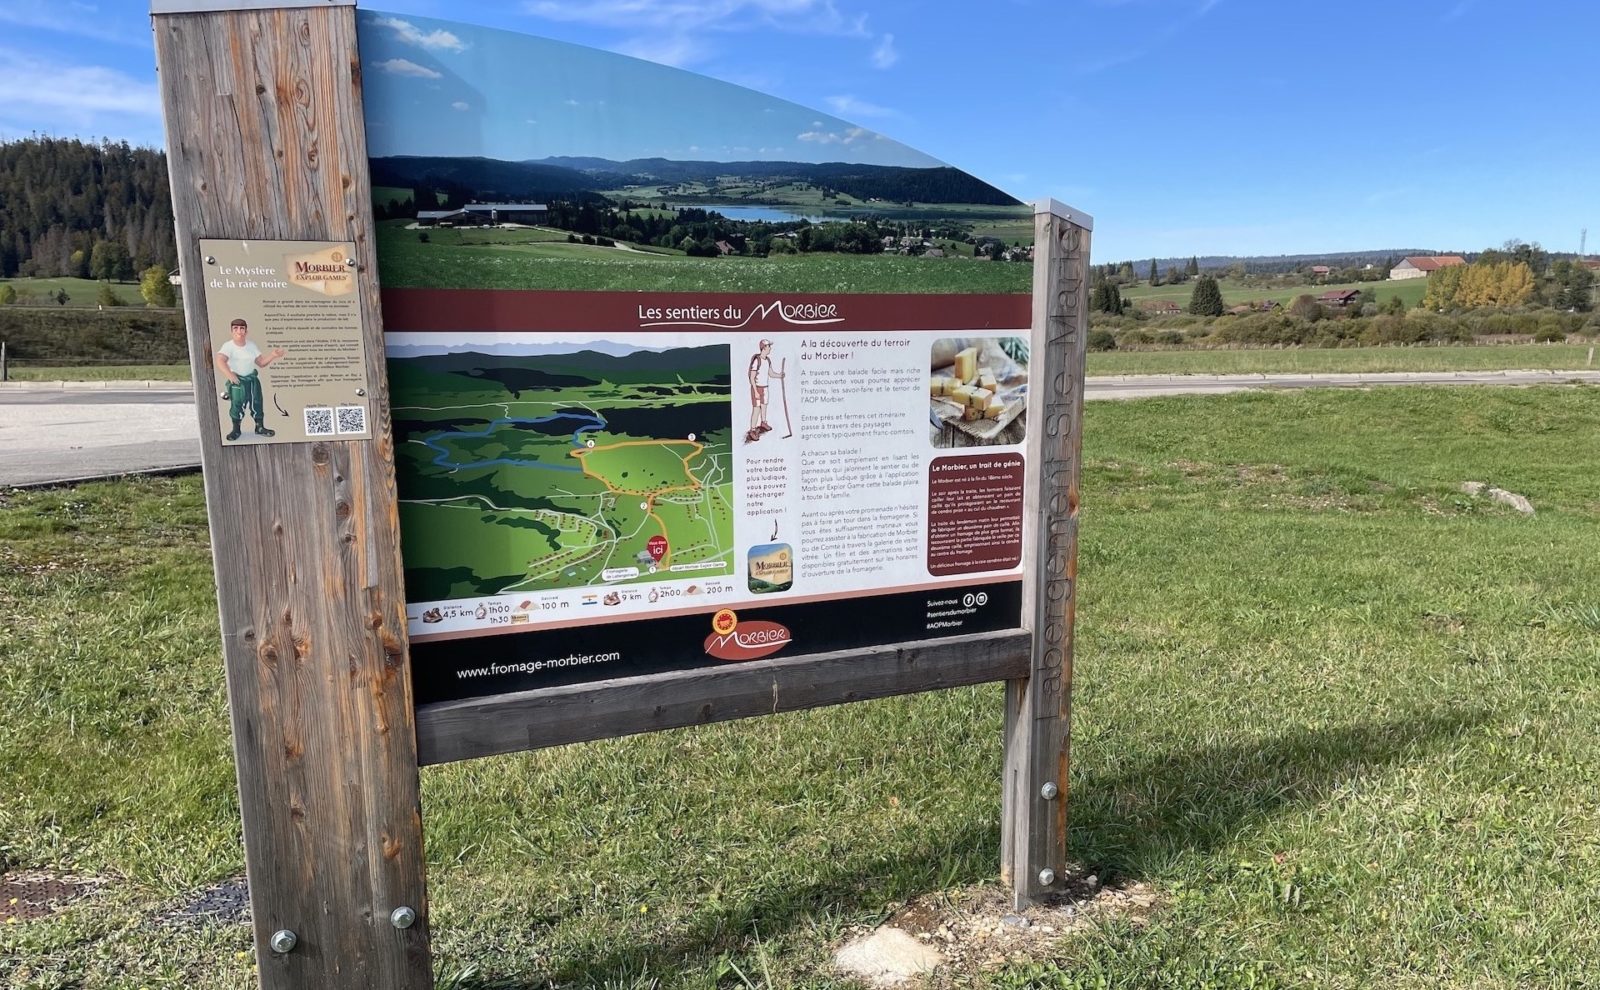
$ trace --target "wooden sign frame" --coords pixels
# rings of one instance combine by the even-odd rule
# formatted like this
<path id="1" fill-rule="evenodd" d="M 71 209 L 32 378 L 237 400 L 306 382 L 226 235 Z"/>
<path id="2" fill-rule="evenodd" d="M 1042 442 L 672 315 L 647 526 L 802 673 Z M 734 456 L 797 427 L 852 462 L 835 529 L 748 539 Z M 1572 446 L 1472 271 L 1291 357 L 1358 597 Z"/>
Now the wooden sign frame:
<path id="1" fill-rule="evenodd" d="M 201 238 L 341 241 L 355 243 L 374 438 L 226 447 L 214 427 L 217 384 L 202 277 L 183 281 L 236 761 L 261 984 L 270 990 L 433 987 L 418 770 L 421 765 L 993 681 L 1006 681 L 1001 874 L 1019 908 L 1058 890 L 1066 870 L 1067 782 L 1090 218 L 1049 199 L 1036 205 L 1032 369 L 1028 416 L 1023 628 L 1015 630 L 687 670 L 413 707 L 397 506 L 354 0 L 152 0 L 179 257 L 185 272 L 205 272 Z"/>

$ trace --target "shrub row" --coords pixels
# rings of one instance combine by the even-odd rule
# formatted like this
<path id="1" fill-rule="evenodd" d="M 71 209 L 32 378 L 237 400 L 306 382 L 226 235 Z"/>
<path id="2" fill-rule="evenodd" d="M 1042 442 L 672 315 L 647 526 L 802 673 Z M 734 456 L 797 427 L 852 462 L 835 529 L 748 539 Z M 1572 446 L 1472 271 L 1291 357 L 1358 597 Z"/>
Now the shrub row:
<path id="1" fill-rule="evenodd" d="M 181 310 L 154 312 L 135 309 L 40 308 L 0 306 L 0 341 L 6 341 L 8 358 L 32 363 L 123 362 L 146 364 L 175 364 L 188 362 L 187 339 Z"/>
<path id="2" fill-rule="evenodd" d="M 1517 312 L 1481 311 L 1446 315 L 1413 309 L 1404 315 L 1372 315 L 1333 319 L 1307 319 L 1283 312 L 1212 318 L 1184 315 L 1150 321 L 1122 316 L 1094 315 L 1088 343 L 1091 349 L 1150 346 L 1289 346 L 1334 347 L 1437 343 L 1468 343 L 1485 336 L 1522 336 L 1538 341 L 1560 341 L 1573 334 L 1600 335 L 1600 316 L 1544 310 Z"/>

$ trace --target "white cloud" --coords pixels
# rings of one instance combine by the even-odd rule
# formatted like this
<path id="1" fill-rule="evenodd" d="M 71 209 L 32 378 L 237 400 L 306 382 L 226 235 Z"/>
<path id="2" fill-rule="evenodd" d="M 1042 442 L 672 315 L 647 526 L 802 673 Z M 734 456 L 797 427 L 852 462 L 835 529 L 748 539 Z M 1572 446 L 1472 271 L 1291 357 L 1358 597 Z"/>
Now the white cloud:
<path id="1" fill-rule="evenodd" d="M 470 109 L 469 103 L 457 100 L 451 104 L 452 108 L 458 111 L 466 111 Z"/>
<path id="2" fill-rule="evenodd" d="M 834 112 L 844 118 L 877 117 L 891 117 L 898 116 L 897 111 L 871 103 L 849 95 L 829 96 L 825 101 Z M 813 124 L 814 128 L 821 124 Z"/>
<path id="3" fill-rule="evenodd" d="M 391 29 L 402 42 L 429 50 L 461 52 L 467 47 L 458 36 L 447 30 L 439 29 L 426 33 L 410 22 L 399 18 L 383 17 L 374 22 L 380 26 Z"/>
<path id="4" fill-rule="evenodd" d="M 143 16 L 145 31 L 130 30 L 131 24 L 121 21 L 117 14 L 131 14 L 135 11 L 110 12 L 101 10 L 98 5 L 77 0 L 6 0 L 0 7 L 0 23 L 36 28 L 137 47 L 149 46 L 148 22 Z"/>
<path id="5" fill-rule="evenodd" d="M 642 36 L 626 40 L 615 47 L 618 53 L 649 61 L 675 67 L 682 67 L 704 59 L 709 53 L 707 46 L 697 39 L 682 35 L 669 34 L 661 37 Z"/>
<path id="6" fill-rule="evenodd" d="M 703 61 L 713 53 L 706 36 L 711 32 L 742 32 L 763 29 L 790 33 L 863 38 L 873 36 L 867 26 L 867 15 L 848 15 L 840 11 L 836 0 L 524 0 L 523 8 L 529 15 L 557 22 L 581 23 L 628 32 L 630 37 L 616 47 L 621 53 L 677 67 Z"/>
<path id="7" fill-rule="evenodd" d="M 686 34 L 698 29 L 743 30 L 762 27 L 805 33 L 863 36 L 867 34 L 864 15 L 853 16 L 840 13 L 835 0 L 527 0 L 523 7 L 528 13 L 548 20 L 578 22 L 633 31 L 646 28 Z"/>
<path id="8" fill-rule="evenodd" d="M 159 92 L 155 81 L 141 80 L 106 66 L 69 64 L 43 60 L 9 48 L 0 48 L 0 103 L 13 113 L 24 112 L 54 111 L 68 118 L 71 123 L 83 127 L 94 126 L 97 113 L 158 116 L 162 113 Z"/>
<path id="9" fill-rule="evenodd" d="M 871 62 L 877 69 L 887 69 L 893 66 L 899 59 L 899 54 L 895 47 L 893 34 L 885 33 L 872 53 Z"/>
<path id="10" fill-rule="evenodd" d="M 396 75 L 419 78 L 434 79 L 442 78 L 442 74 L 437 71 L 402 58 L 393 58 L 375 63 L 375 67 L 385 72 Z"/>
<path id="11" fill-rule="evenodd" d="M 836 144 L 851 145 L 864 141 L 883 140 L 882 136 L 864 128 L 854 127 L 841 132 L 809 131 L 797 135 L 798 140 L 810 143 L 828 145 Z"/>

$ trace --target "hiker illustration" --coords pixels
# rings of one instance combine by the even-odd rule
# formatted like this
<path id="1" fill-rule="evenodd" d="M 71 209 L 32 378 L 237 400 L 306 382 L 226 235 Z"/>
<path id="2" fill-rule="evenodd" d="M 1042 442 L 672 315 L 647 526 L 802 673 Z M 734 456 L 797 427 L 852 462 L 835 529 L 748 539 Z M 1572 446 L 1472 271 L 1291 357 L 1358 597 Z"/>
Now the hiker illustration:
<path id="1" fill-rule="evenodd" d="M 745 436 L 746 442 L 754 442 L 773 429 L 767 421 L 768 392 L 771 379 L 779 379 L 781 384 L 786 375 L 781 367 L 777 370 L 773 369 L 771 359 L 772 340 L 764 339 L 759 342 L 759 351 L 751 358 L 747 371 L 747 375 L 751 389 L 752 414 L 750 428 Z M 785 416 L 787 420 L 786 395 L 785 391 Z M 785 436 L 792 435 L 792 430 Z"/>
<path id="2" fill-rule="evenodd" d="M 266 426 L 264 415 L 264 400 L 259 371 L 285 355 L 285 350 L 279 346 L 264 355 L 254 342 L 248 340 L 248 323 L 242 318 L 233 320 L 230 325 L 231 340 L 223 344 L 216 353 L 215 362 L 218 369 L 227 379 L 226 393 L 229 401 L 229 415 L 233 430 L 224 438 L 228 441 L 238 440 L 241 434 L 241 421 L 247 407 L 254 421 L 256 436 L 271 437 L 276 433 Z"/>

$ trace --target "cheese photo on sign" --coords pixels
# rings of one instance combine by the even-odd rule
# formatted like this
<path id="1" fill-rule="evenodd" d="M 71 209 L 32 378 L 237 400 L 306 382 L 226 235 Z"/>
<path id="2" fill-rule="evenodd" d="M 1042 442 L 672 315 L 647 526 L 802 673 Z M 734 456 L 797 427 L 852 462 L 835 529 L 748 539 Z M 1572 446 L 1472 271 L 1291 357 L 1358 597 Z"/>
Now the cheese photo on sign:
<path id="1" fill-rule="evenodd" d="M 930 443 L 937 448 L 1020 444 L 1025 438 L 1029 344 L 1022 336 L 993 338 L 940 338 L 932 344 L 930 361 Z"/>

